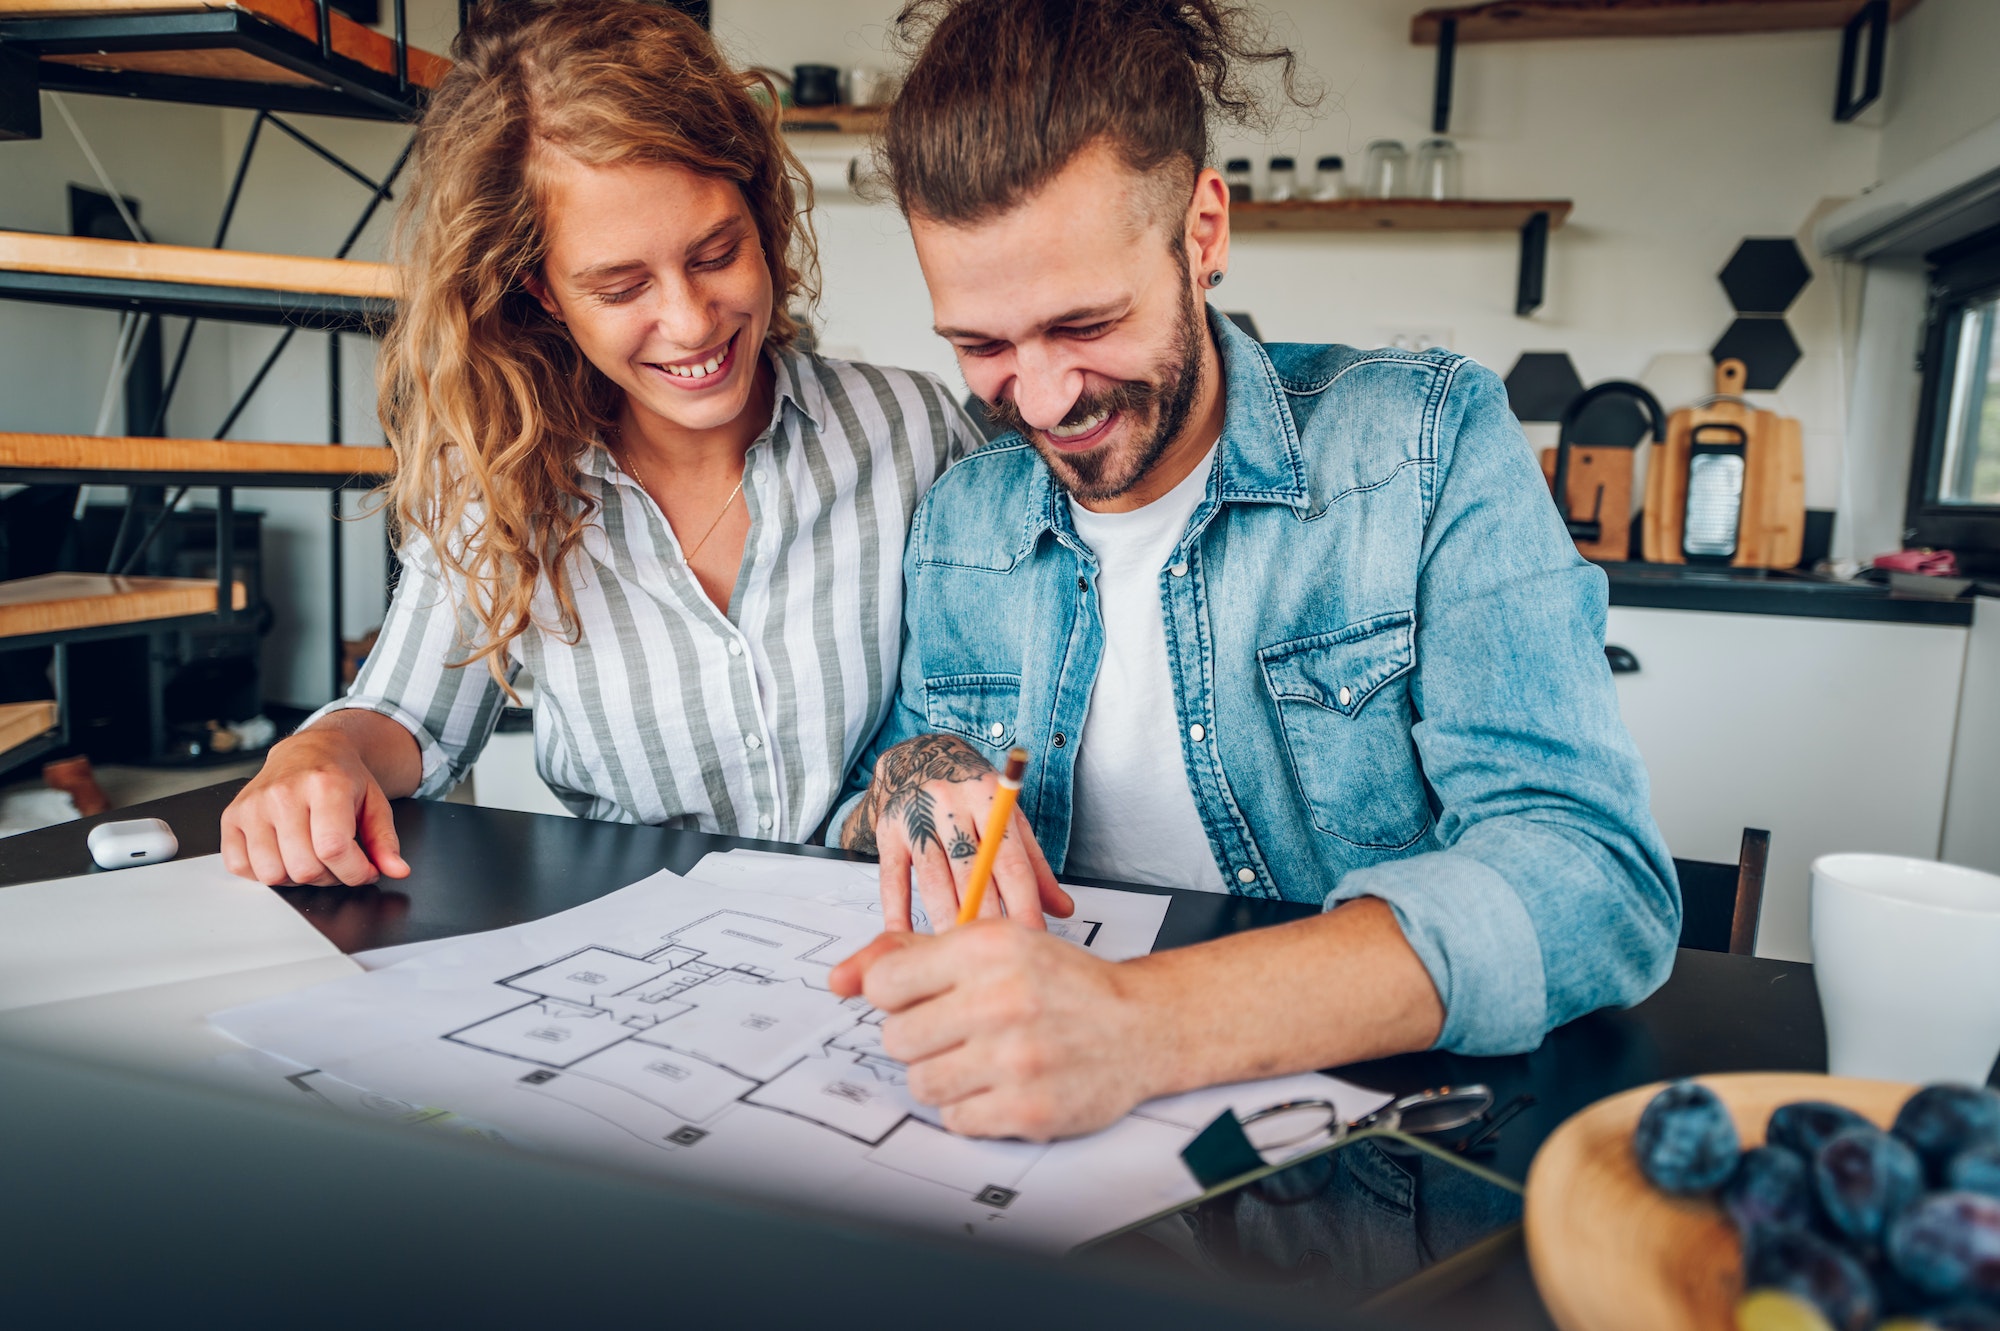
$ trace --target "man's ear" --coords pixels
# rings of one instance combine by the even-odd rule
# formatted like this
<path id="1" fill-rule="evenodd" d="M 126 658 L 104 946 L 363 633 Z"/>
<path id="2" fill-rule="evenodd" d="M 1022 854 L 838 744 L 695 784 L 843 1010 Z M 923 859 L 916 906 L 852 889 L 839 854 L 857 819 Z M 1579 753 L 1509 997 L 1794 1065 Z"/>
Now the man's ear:
<path id="1" fill-rule="evenodd" d="M 550 317 L 561 323 L 566 323 L 558 306 L 555 302 L 546 283 L 539 273 L 529 273 L 522 278 L 525 288 Z"/>
<path id="2" fill-rule="evenodd" d="M 1228 190 L 1221 174 L 1212 168 L 1204 168 L 1197 177 L 1186 220 L 1186 237 L 1191 278 L 1198 289 L 1205 290 L 1213 285 L 1213 276 L 1228 270 L 1230 238 Z"/>

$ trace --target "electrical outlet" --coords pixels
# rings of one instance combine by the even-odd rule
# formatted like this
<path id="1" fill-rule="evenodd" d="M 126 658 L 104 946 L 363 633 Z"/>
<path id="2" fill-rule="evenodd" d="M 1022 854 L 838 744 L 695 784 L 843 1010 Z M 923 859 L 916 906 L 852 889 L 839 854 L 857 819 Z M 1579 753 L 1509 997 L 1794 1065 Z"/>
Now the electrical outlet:
<path id="1" fill-rule="evenodd" d="M 1421 351 L 1437 348 L 1449 348 L 1454 340 L 1453 332 L 1448 328 L 1432 325 L 1381 326 L 1377 331 L 1378 345 L 1409 351 Z"/>

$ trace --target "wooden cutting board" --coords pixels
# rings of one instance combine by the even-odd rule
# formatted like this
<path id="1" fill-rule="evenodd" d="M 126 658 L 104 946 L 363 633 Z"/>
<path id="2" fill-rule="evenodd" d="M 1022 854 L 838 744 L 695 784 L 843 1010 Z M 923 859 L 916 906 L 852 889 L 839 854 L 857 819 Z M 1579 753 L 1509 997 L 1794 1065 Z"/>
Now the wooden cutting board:
<path id="1" fill-rule="evenodd" d="M 1705 406 L 1681 408 L 1670 415 L 1666 441 L 1651 446 L 1647 469 L 1642 534 L 1644 558 L 1652 563 L 1688 563 L 1681 547 L 1685 519 L 1690 438 L 1696 428 L 1708 424 L 1731 424 L 1743 430 L 1746 438 L 1744 487 L 1737 549 L 1730 565 L 1749 568 L 1792 568 L 1803 556 L 1805 493 L 1802 429 L 1798 420 L 1753 408 L 1741 400 L 1746 370 L 1741 360 L 1726 359 L 1716 367 L 1716 394 L 1720 400 Z"/>
<path id="2" fill-rule="evenodd" d="M 1576 541 L 1577 549 L 1584 558 L 1599 562 L 1623 562 L 1630 557 L 1633 473 L 1637 449 L 1625 448 L 1572 446 L 1567 480 L 1569 517 L 1587 520 L 1597 511 L 1602 529 L 1598 541 Z M 1540 456 L 1545 481 L 1553 488 L 1557 449 L 1543 449 Z M 1600 486 L 1602 490 L 1601 509 L 1598 503 Z"/>
<path id="3" fill-rule="evenodd" d="M 1534 1159 L 1527 1181 L 1524 1219 L 1526 1244 L 1535 1281 L 1552 1318 L 1563 1331 L 1729 1331 L 1742 1284 L 1741 1256 L 1735 1232 L 1712 1200 L 1673 1197 L 1658 1191 L 1640 1175 L 1631 1147 L 1632 1134 L 1645 1107 L 1665 1083 L 1656 1083 L 1601 1100 L 1570 1118 L 1551 1135 Z M 1771 1110 L 1796 1100 L 1824 1100 L 1845 1105 L 1885 1128 L 1915 1088 L 1904 1084 L 1791 1073 L 1745 1073 L 1698 1077 L 1727 1105 L 1745 1147 L 1762 1144 Z"/>

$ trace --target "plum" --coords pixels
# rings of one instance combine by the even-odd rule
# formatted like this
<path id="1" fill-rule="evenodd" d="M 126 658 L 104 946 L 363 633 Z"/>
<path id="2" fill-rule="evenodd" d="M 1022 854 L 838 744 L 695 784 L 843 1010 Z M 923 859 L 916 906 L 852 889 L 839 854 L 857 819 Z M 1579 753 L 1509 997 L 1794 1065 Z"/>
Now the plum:
<path id="1" fill-rule="evenodd" d="M 1734 1172 L 1722 1186 L 1719 1199 L 1739 1233 L 1745 1234 L 1761 1226 L 1803 1227 L 1810 1223 L 1812 1214 L 1811 1173 L 1804 1159 L 1784 1147 L 1767 1145 L 1744 1151 Z"/>
<path id="2" fill-rule="evenodd" d="M 1766 1139 L 1768 1144 L 1786 1147 L 1808 1161 L 1812 1161 L 1826 1141 L 1839 1132 L 1852 1128 L 1873 1126 L 1868 1120 L 1846 1107 L 1826 1102 L 1802 1101 L 1781 1106 L 1773 1112 L 1767 1124 Z"/>
<path id="3" fill-rule="evenodd" d="M 1936 1300 L 2000 1302 L 2000 1200 L 1972 1192 L 1943 1192 L 1931 1194 L 1903 1213 L 1889 1228 L 1887 1250 L 1891 1261 L 1901 1275 Z"/>
<path id="4" fill-rule="evenodd" d="M 1746 1290 L 1776 1289 L 1814 1305 L 1836 1331 L 1864 1331 L 1875 1324 L 1878 1308 L 1877 1293 L 1863 1265 L 1851 1255 L 1815 1233 L 1799 1228 L 1766 1228 L 1751 1232 L 1744 1241 L 1744 1276 Z"/>
<path id="5" fill-rule="evenodd" d="M 1735 1169 L 1740 1153 L 1739 1137 L 1727 1109 L 1711 1090 L 1688 1079 L 1667 1085 L 1644 1109 L 1632 1141 L 1639 1166 L 1646 1178 L 1665 1192 L 1685 1195 L 1706 1192 L 1723 1184 Z"/>
<path id="6" fill-rule="evenodd" d="M 1950 1190 L 1980 1193 L 2000 1199 L 2000 1146 L 1976 1146 L 1958 1154 L 1951 1162 L 1946 1172 L 1945 1184 Z"/>
<path id="7" fill-rule="evenodd" d="M 1952 1158 L 1976 1146 L 2000 1146 L 2000 1094 L 1984 1087 L 1944 1083 L 1927 1086 L 1913 1094 L 1899 1110 L 1891 1131 L 1909 1144 L 1921 1159 L 1932 1187 L 1943 1187 Z"/>
<path id="8" fill-rule="evenodd" d="M 1872 1247 L 1896 1217 L 1923 1194 L 1923 1173 L 1917 1155 L 1907 1144 L 1871 1125 L 1838 1132 L 1821 1147 L 1813 1166 L 1814 1189 L 1823 1214 L 1841 1236 Z"/>

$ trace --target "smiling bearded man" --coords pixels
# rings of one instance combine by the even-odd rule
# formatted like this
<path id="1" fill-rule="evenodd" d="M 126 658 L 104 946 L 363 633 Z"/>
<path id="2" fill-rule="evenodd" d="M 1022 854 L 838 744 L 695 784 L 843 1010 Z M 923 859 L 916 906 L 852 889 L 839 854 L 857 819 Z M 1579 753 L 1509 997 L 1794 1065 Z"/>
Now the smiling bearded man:
<path id="1" fill-rule="evenodd" d="M 1150 1096 L 1429 1047 L 1486 1055 L 1532 1049 L 1556 1023 L 1649 994 L 1667 975 L 1679 929 L 1680 898 L 1602 652 L 1606 578 L 1576 555 L 1495 376 L 1460 356 L 1307 344 L 1263 347 L 1206 306 L 1230 259 L 1228 192 L 1209 161 L 1208 118 L 1254 111 L 1238 80 L 1245 61 L 1291 61 L 1245 37 L 1245 11 L 1206 0 L 944 0 L 905 12 L 930 33 L 889 119 L 888 161 L 944 335 L 973 391 L 1014 431 L 949 470 L 918 509 L 906 556 L 905 646 L 897 701 L 835 819 L 846 846 L 880 853 L 887 933 L 831 977 L 886 1010 L 884 1049 L 909 1064 L 909 1089 L 959 1132 L 1043 1138 L 1101 1128 Z M 1038 927 L 1068 904 L 1051 870 L 1320 905 L 1319 917 L 1122 963 L 1103 962 Z M 1033 758 L 987 902 L 995 918 L 928 938 L 910 934 L 912 881 L 940 928 L 952 921 L 995 785 L 993 763 L 1016 745 Z"/>

